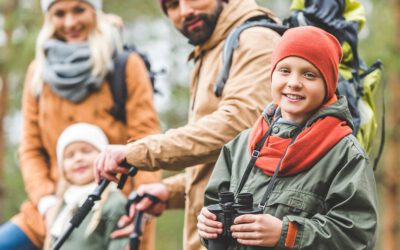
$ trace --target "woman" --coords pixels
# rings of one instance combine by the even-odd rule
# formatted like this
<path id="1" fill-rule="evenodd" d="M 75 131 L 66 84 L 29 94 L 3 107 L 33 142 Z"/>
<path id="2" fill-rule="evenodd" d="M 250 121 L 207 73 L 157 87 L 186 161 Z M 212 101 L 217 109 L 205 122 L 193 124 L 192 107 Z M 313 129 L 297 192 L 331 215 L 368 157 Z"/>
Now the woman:
<path id="1" fill-rule="evenodd" d="M 20 149 L 21 169 L 29 200 L 22 205 L 20 213 L 0 228 L 0 249 L 33 249 L 42 247 L 46 231 L 44 220 L 49 215 L 54 204 L 54 196 L 58 173 L 55 148 L 57 139 L 63 130 L 71 124 L 78 122 L 86 122 L 97 125 L 105 132 L 111 143 L 124 143 L 128 140 L 135 140 L 146 135 L 160 132 L 159 123 L 152 101 L 152 91 L 145 66 L 138 55 L 132 53 L 128 59 L 126 70 L 127 100 L 125 105 L 127 117 L 126 123 L 121 122 L 111 115 L 110 111 L 113 106 L 113 99 L 105 76 L 113 69 L 112 55 L 121 50 L 121 43 L 118 39 L 118 30 L 101 10 L 102 0 L 41 0 L 41 6 L 45 16 L 44 23 L 37 40 L 35 61 L 29 66 L 24 86 L 23 101 L 23 114 L 24 118 L 22 142 Z M 150 173 L 140 172 L 133 180 L 133 187 L 145 183 L 158 181 L 161 177 L 159 172 Z M 152 247 L 152 228 L 147 227 L 143 244 Z M 10 234 L 21 237 L 5 237 Z"/>

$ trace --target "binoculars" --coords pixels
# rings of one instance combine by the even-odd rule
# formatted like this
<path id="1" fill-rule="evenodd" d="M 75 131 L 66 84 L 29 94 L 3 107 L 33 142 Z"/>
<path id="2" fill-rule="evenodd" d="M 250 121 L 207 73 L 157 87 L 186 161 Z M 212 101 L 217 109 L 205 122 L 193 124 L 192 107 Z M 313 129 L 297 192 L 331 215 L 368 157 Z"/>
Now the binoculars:
<path id="1" fill-rule="evenodd" d="M 217 216 L 217 220 L 223 224 L 223 230 L 222 234 L 218 235 L 218 239 L 212 239 L 208 240 L 208 249 L 213 250 L 220 250 L 227 249 L 230 244 L 234 242 L 230 229 L 236 217 L 246 214 L 263 214 L 262 208 L 254 207 L 253 202 L 253 195 L 250 193 L 240 193 L 237 197 L 235 202 L 234 192 L 219 192 L 219 204 L 209 205 L 207 208 L 209 211 Z"/>

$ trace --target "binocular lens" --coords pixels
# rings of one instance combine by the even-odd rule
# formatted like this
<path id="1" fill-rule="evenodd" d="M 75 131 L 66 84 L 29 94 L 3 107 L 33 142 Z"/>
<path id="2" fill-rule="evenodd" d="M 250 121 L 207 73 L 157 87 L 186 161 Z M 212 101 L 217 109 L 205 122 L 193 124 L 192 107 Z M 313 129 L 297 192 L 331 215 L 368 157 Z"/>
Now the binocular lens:
<path id="1" fill-rule="evenodd" d="M 240 193 L 239 195 L 238 193 L 237 200 L 238 204 L 244 206 L 246 208 L 251 209 L 253 206 L 253 195 L 250 193 Z"/>
<path id="2" fill-rule="evenodd" d="M 234 193 L 232 192 L 220 192 L 219 195 L 219 202 L 221 203 L 234 202 Z"/>

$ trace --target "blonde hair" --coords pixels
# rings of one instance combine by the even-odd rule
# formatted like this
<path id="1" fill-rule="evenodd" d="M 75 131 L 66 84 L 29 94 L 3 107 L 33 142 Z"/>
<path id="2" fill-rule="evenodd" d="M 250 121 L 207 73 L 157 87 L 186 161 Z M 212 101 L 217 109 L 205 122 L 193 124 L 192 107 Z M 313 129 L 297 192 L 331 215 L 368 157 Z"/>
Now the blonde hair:
<path id="1" fill-rule="evenodd" d="M 91 58 L 93 61 L 92 75 L 97 77 L 104 78 L 112 66 L 112 57 L 114 52 L 122 51 L 122 38 L 118 29 L 102 11 L 96 11 L 96 27 L 89 33 L 87 41 L 88 41 L 91 54 Z M 31 84 L 31 91 L 34 96 L 39 96 L 43 88 L 44 81 L 43 80 L 43 74 L 45 62 L 44 44 L 49 40 L 55 38 L 55 28 L 51 21 L 51 17 L 48 11 L 45 15 L 44 23 L 38 35 L 35 51 L 35 69 L 33 73 Z"/>

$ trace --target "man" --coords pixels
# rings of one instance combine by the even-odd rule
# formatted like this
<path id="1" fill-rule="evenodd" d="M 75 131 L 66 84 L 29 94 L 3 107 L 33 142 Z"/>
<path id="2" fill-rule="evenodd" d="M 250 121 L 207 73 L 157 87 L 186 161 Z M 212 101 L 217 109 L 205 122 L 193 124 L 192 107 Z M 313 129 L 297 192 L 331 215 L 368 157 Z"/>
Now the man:
<path id="1" fill-rule="evenodd" d="M 109 146 L 97 159 L 95 165 L 95 172 L 97 180 L 101 177 L 116 181 L 114 173 L 127 171 L 117 165 L 124 159 L 141 170 L 154 170 L 158 169 L 177 170 L 185 169 L 185 173 L 164 179 L 162 184 L 144 185 L 138 188 L 138 194 L 149 193 L 159 197 L 163 202 L 149 208 L 149 200 L 145 199 L 136 208 L 158 214 L 166 208 L 185 208 L 184 237 L 184 249 L 202 249 L 196 229 L 197 217 L 203 205 L 204 190 L 216 160 L 223 145 L 232 139 L 241 131 L 251 126 L 259 115 L 264 107 L 271 99 L 269 90 L 270 86 L 270 61 L 271 53 L 279 38 L 278 34 L 269 29 L 260 27 L 247 29 L 241 34 L 239 48 L 235 50 L 229 76 L 220 98 L 214 95 L 214 86 L 222 65 L 221 55 L 225 40 L 230 31 L 250 18 L 257 16 L 266 16 L 274 18 L 269 10 L 261 8 L 252 0 L 160 0 L 162 8 L 176 28 L 195 46 L 189 58 L 195 62 L 191 82 L 189 120 L 187 125 L 176 129 L 171 129 L 163 134 L 149 136 L 140 140 L 124 145 Z"/>

